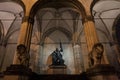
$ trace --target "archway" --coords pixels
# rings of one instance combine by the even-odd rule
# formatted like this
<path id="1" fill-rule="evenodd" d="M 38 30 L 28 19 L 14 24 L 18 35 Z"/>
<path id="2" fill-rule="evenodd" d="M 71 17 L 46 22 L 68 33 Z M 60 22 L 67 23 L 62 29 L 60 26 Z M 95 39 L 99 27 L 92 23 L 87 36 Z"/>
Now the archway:
<path id="1" fill-rule="evenodd" d="M 112 35 L 116 46 L 117 56 L 118 63 L 120 63 L 120 53 L 119 55 L 120 49 L 120 35 L 119 37 L 120 31 L 118 30 L 120 30 L 119 26 L 120 28 L 120 14 L 119 14 L 114 22 L 112 30 L 113 30 L 113 31 Z"/>
<path id="2" fill-rule="evenodd" d="M 18 37 L 20 29 L 22 18 L 24 14 L 25 9 L 24 9 L 25 7 L 22 1 L 16 0 L 15 1 L 11 0 L 7 1 L 9 0 L 1 0 L 0 3 L 0 21 L 1 21 L 0 25 L 0 29 L 2 34 L 0 42 L 1 46 L 0 44 L 0 53 L 1 51 L 0 58 L 0 71 L 4 71 L 6 68 L 7 67 L 11 64 L 13 63 L 13 59 L 15 52 L 14 52 L 16 48 L 17 42 Z M 7 57 L 9 56 L 10 58 Z"/>
<path id="3" fill-rule="evenodd" d="M 116 44 L 119 44 L 115 42 L 117 41 L 117 38 L 115 38 L 116 36 L 116 30 L 118 30 L 120 29 L 116 29 L 115 25 L 117 25 L 114 23 L 117 23 L 116 18 L 120 16 L 118 16 L 120 13 L 120 1 L 118 0 L 109 0 L 101 1 L 103 0 L 99 0 L 97 1 L 93 1 L 93 3 L 91 7 L 92 7 L 92 13 L 94 17 L 95 23 L 97 30 L 97 32 L 99 37 L 100 43 L 101 41 L 104 45 L 105 49 L 105 55 L 104 53 L 105 57 L 106 61 L 107 61 L 112 65 L 119 70 L 119 65 L 118 61 L 116 57 L 118 56 L 118 51 L 116 49 Z M 103 32 L 104 34 L 104 38 L 102 36 Z M 107 38 L 106 42 L 105 39 L 104 39 L 105 37 Z M 107 7 L 103 8 L 105 4 L 105 6 Z M 114 37 L 113 35 L 114 32 Z M 112 61 L 111 59 L 112 57 Z M 114 66 L 115 65 L 117 66 Z"/>
<path id="4" fill-rule="evenodd" d="M 81 26 L 77 26 L 79 25 L 77 23 L 85 17 L 85 11 L 83 5 L 78 1 L 74 1 L 68 0 L 64 1 L 64 2 L 60 0 L 59 1 L 55 1 L 43 0 L 45 1 L 40 1 L 36 2 L 31 11 L 30 16 L 30 17 L 34 17 L 35 21 L 35 25 L 32 27 L 35 28 L 36 26 L 36 30 L 32 32 L 35 33 L 40 33 L 38 34 L 37 34 L 37 38 L 35 39 L 39 39 L 37 43 L 39 43 L 36 45 L 40 45 L 40 48 L 42 48 L 39 55 L 40 55 L 39 61 L 40 60 L 42 60 L 37 62 L 41 62 L 37 64 L 43 63 L 47 63 L 44 61 L 47 61 L 41 59 L 42 57 L 40 56 L 45 56 L 46 54 L 48 57 L 48 53 L 50 53 L 50 50 L 46 50 L 47 49 L 51 48 L 50 47 L 49 45 L 52 45 L 51 52 L 53 51 L 56 46 L 59 46 L 59 40 L 60 38 L 62 42 L 64 47 L 66 46 L 65 52 L 69 53 L 71 54 L 66 54 L 66 56 L 70 56 L 72 60 L 73 58 L 73 62 L 70 63 L 71 60 L 66 60 L 66 64 L 67 62 L 69 66 L 70 64 L 72 67 L 69 68 L 71 68 L 72 72 L 71 73 L 69 72 L 71 74 L 75 73 L 75 71 L 74 64 L 73 65 L 71 64 L 75 62 L 74 61 L 73 49 L 72 45 L 75 45 L 72 43 L 75 43 L 74 39 L 73 39 L 76 33 L 77 33 L 79 37 L 79 33 L 80 34 L 78 30 L 79 30 Z M 45 69 L 46 65 L 46 64 L 40 68 L 41 69 Z M 56 39 L 54 38 L 58 38 L 58 40 Z M 45 60 L 46 58 L 46 57 L 44 58 Z M 81 17 L 78 16 L 80 15 Z M 74 69 L 73 71 L 72 68 Z M 34 42 L 33 40 L 32 42 Z M 31 45 L 33 45 L 32 43 Z M 45 51 L 49 51 L 47 52 Z M 58 6 L 59 5 L 61 6 Z M 49 42 L 46 42 L 47 41 Z M 41 45 L 42 44 L 44 45 Z M 43 72 L 44 74 L 44 71 Z"/>
<path id="5" fill-rule="evenodd" d="M 119 37 L 120 31 L 120 16 L 119 14 L 116 20 L 115 19 L 115 24 L 112 26 L 114 26 L 113 29 L 113 33 L 114 31 L 113 36 L 114 40 L 116 41 L 119 46 L 120 46 L 120 35 Z"/>

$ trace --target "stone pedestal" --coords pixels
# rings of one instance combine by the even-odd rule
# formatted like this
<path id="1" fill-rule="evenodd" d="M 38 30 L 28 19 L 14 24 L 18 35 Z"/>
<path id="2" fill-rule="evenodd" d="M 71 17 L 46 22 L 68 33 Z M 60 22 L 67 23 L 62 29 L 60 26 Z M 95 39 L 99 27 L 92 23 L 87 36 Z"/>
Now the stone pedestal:
<path id="1" fill-rule="evenodd" d="M 87 72 L 86 72 L 88 76 L 89 80 L 118 80 L 117 72 L 116 72 L 115 68 L 110 65 L 106 64 L 98 64 L 100 65 L 95 65 L 95 66 L 87 70 Z"/>
<path id="2" fill-rule="evenodd" d="M 11 66 L 7 68 L 7 69 L 4 73 L 4 79 L 2 80 L 28 80 L 30 75 L 32 74 L 32 73 L 31 69 L 28 68 L 22 65 L 11 65 Z"/>
<path id="3" fill-rule="evenodd" d="M 67 66 L 65 65 L 50 65 L 48 70 L 48 74 L 66 74 L 67 72 Z"/>

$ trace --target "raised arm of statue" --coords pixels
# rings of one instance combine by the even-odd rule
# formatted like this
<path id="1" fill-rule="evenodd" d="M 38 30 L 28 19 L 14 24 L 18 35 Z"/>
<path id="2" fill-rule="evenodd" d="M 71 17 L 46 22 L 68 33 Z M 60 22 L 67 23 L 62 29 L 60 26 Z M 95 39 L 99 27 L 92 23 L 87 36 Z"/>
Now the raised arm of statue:
<path id="1" fill-rule="evenodd" d="M 63 52 L 62 43 L 60 41 L 60 51 Z"/>

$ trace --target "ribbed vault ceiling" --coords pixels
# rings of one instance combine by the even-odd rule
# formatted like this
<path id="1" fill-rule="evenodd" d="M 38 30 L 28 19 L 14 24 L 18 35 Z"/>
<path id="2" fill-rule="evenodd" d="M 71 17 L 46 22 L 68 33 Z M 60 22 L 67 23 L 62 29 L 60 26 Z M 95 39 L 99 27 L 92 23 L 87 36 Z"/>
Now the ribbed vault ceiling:
<path id="1" fill-rule="evenodd" d="M 0 0 L 0 20 L 1 24 L 0 25 L 1 32 L 2 38 L 1 36 L 2 40 L 2 41 L 6 41 L 11 37 L 9 36 L 13 36 L 13 33 L 15 37 L 18 37 L 14 34 L 20 27 L 21 20 L 22 18 L 24 13 L 23 9 L 21 5 L 15 2 L 8 0 Z M 12 39 L 16 41 L 16 38 L 12 37 L 15 39 Z M 0 42 L 1 44 L 1 40 Z"/>
<path id="2" fill-rule="evenodd" d="M 112 35 L 108 37 L 109 40 L 111 36 L 112 38 L 113 30 L 114 26 L 115 28 L 114 24 L 117 18 L 120 13 L 120 0 L 99 0 L 94 6 L 92 10 L 93 11 L 93 15 L 95 19 L 97 29 L 98 29 L 104 32 L 105 35 Z"/>
<path id="3" fill-rule="evenodd" d="M 53 8 L 51 8 L 47 7 L 49 8 L 45 8 L 38 11 L 36 15 L 36 22 L 38 23 L 34 25 L 37 26 L 38 31 L 40 31 L 42 32 L 44 37 L 49 35 L 52 34 L 55 30 L 55 29 L 60 31 L 64 34 L 70 39 L 72 38 L 70 38 L 75 31 L 79 30 L 78 25 L 78 23 L 81 27 L 81 15 L 80 15 L 76 12 L 70 8 L 61 8 L 57 10 Z M 112 35 L 112 31 L 114 23 L 115 22 L 117 17 L 120 13 L 120 0 L 99 0 L 98 2 L 97 0 L 93 7 L 92 12 L 93 15 L 95 19 L 95 24 L 97 28 L 97 30 L 103 31 L 105 35 L 109 35 L 108 34 Z M 0 27 L 2 27 L 4 34 L 7 34 L 8 32 L 11 27 L 12 23 L 17 15 L 18 16 L 19 16 L 20 21 L 23 16 L 24 10 L 20 4 L 16 3 L 14 2 L 16 2 L 20 2 L 16 0 L 15 1 L 13 0 L 0 0 L 0 20 L 2 24 Z M 82 0 L 82 3 L 86 3 L 85 2 L 89 3 L 91 1 L 89 0 Z M 14 25 L 17 25 L 19 23 L 14 23 Z"/>
<path id="4" fill-rule="evenodd" d="M 46 9 L 44 9 L 39 11 L 36 16 L 37 17 L 37 21 L 38 21 L 41 26 L 37 26 L 40 27 L 41 27 L 41 31 L 44 33 L 50 30 L 51 29 L 53 29 L 53 32 L 55 28 L 57 30 L 63 29 L 63 33 L 65 30 L 66 34 L 67 35 L 71 35 L 74 31 L 74 26 L 73 28 L 74 23 L 73 23 L 76 18 L 79 17 L 78 13 L 74 12 L 72 9 L 68 9 L 62 8 L 58 10 L 50 8 Z M 40 24 L 41 20 L 43 22 Z"/>

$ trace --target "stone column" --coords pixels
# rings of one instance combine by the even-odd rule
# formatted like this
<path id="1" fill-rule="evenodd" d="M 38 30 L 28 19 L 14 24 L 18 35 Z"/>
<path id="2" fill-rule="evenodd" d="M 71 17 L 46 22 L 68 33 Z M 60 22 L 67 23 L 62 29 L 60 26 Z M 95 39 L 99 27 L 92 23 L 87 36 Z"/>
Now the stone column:
<path id="1" fill-rule="evenodd" d="M 90 52 L 91 51 L 94 44 L 97 43 L 98 43 L 98 39 L 95 27 L 94 22 L 94 20 L 92 16 L 86 16 L 83 20 L 84 30 L 87 43 L 88 48 L 88 52 Z"/>
<path id="2" fill-rule="evenodd" d="M 100 47 L 101 46 L 102 46 L 102 44 L 100 43 L 99 42 L 96 31 L 93 18 L 91 17 L 93 16 L 88 16 L 86 17 L 85 18 L 83 22 L 85 35 L 88 49 L 88 53 L 89 51 L 88 55 L 91 55 L 94 60 L 93 62 L 98 61 L 98 60 L 97 56 L 98 58 L 100 54 L 98 56 L 98 53 L 99 53 L 103 54 L 104 48 L 104 47 L 101 47 L 101 50 Z M 101 55 L 101 57 L 100 62 L 99 62 L 96 64 L 93 63 L 93 64 L 86 72 L 89 79 L 90 80 L 118 80 L 117 73 L 115 69 L 111 65 L 107 64 L 101 64 L 101 60 L 103 58 L 102 56 L 104 55 Z M 97 52 L 96 53 L 97 47 L 96 48 L 95 45 L 100 45 L 99 48 L 99 51 Z"/>
<path id="3" fill-rule="evenodd" d="M 83 70 L 82 66 L 83 67 L 82 61 L 82 57 L 84 57 L 80 54 L 82 54 L 80 50 L 81 50 L 80 47 L 80 45 L 79 44 L 75 44 L 73 47 L 74 57 L 75 68 L 75 72 L 76 74 L 80 74 Z"/>
<path id="4" fill-rule="evenodd" d="M 34 19 L 31 18 L 27 16 L 26 15 L 23 19 L 22 25 L 21 28 L 19 37 L 18 42 L 17 50 L 16 53 L 16 57 L 15 55 L 13 64 L 20 64 L 20 61 L 18 57 L 19 55 L 21 50 L 23 50 L 22 48 L 20 47 L 24 47 L 26 49 L 24 53 L 25 55 L 26 53 L 29 57 L 30 42 L 31 44 L 32 31 L 33 27 Z M 18 47 L 19 48 L 20 48 L 22 49 L 19 49 L 20 51 L 18 51 Z"/>

